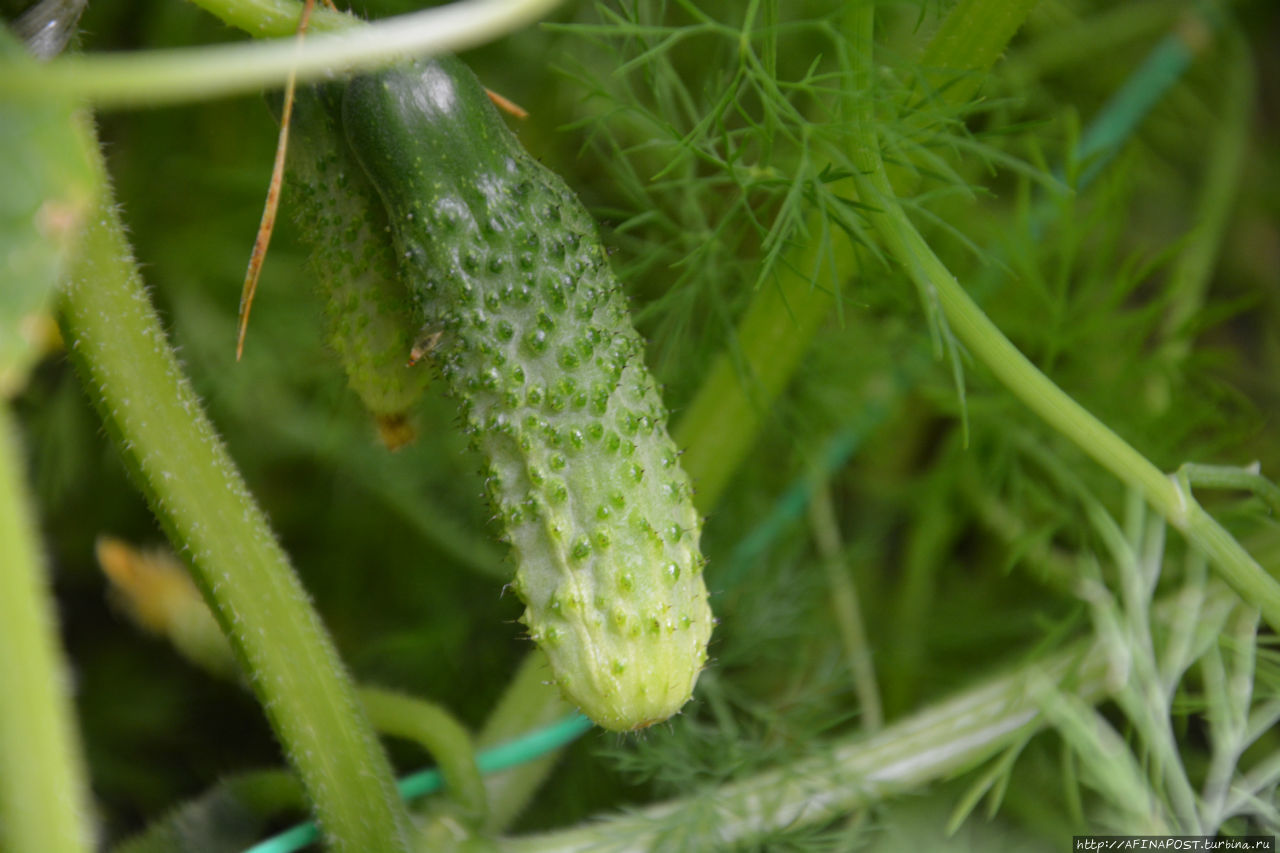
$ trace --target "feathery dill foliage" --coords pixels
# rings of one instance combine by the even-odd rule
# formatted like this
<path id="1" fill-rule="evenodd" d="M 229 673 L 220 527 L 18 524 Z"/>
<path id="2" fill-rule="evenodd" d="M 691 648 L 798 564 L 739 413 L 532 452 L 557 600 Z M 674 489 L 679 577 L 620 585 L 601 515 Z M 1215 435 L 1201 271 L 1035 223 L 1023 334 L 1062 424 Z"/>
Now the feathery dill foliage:
<path id="1" fill-rule="evenodd" d="M 1125 613 L 1130 635 L 1109 634 L 1113 655 L 1134 644 L 1152 653 L 1140 665 L 1165 672 L 1164 705 L 1142 708 L 1121 696 L 1125 732 L 1134 742 L 1124 796 L 1163 811 L 1160 826 L 1211 830 L 1225 824 L 1193 819 L 1168 787 L 1196 785 L 1205 816 L 1232 768 L 1231 743 L 1274 755 L 1274 737 L 1230 729 L 1206 749 L 1199 736 L 1221 718 L 1266 720 L 1275 703 L 1275 665 L 1257 667 L 1255 695 L 1210 708 L 1202 677 L 1224 653 L 1200 632 L 1193 653 L 1142 646 L 1144 630 L 1168 642 L 1172 630 L 1152 603 L 1156 594 L 1217 595 L 1180 540 L 1124 550 L 1114 536 L 1126 497 L 1114 479 L 968 365 L 962 400 L 923 325 L 913 285 L 882 262 L 849 187 L 850 114 L 851 46 L 841 30 L 844 3 L 596 3 L 593 19 L 556 28 L 571 40 L 562 69 L 581 92 L 584 117 L 570 124 L 611 178 L 595 207 L 610 223 L 622 278 L 643 300 L 642 318 L 677 384 L 733 323 L 751 292 L 768 286 L 799 245 L 818 243 L 815 287 L 848 287 L 841 327 L 821 334 L 761 446 L 775 465 L 751 466 L 708 527 L 713 604 L 722 623 L 697 705 L 666 727 L 604 753 L 628 779 L 653 782 L 656 794 L 676 794 L 821 749 L 822 736 L 847 730 L 859 712 L 840 653 L 808 526 L 791 521 L 745 567 L 735 565 L 734 547 L 777 513 L 776 497 L 799 471 L 830 484 L 843 507 L 842 528 L 872 541 L 850 546 L 891 717 L 968 682 L 976 670 L 1056 645 L 1111 610 Z M 1010 51 L 1018 79 L 986 79 L 981 99 L 947 97 L 957 81 L 917 62 L 918 46 L 936 21 L 928 10 L 918 18 L 880 4 L 877 13 L 876 134 L 895 189 L 919 230 L 1019 348 L 1082 403 L 1164 468 L 1238 449 L 1257 434 L 1257 417 L 1222 375 L 1225 358 L 1188 341 L 1243 307 L 1238 300 L 1206 299 L 1194 325 L 1170 328 L 1171 289 L 1189 239 L 1152 214 L 1153 197 L 1170 210 L 1195 210 L 1193 193 L 1142 147 L 1121 157 L 1094 187 L 1077 188 L 1077 117 L 1068 83 L 1026 72 L 1053 19 L 1032 23 L 1024 51 Z M 1135 826 L 1133 808 L 1115 815 L 1090 789 L 1108 777 L 1098 742 L 1078 738 L 1079 719 L 1055 718 L 1076 757 L 1052 771 L 1069 779 L 1078 761 L 1089 765 L 1075 825 Z M 887 414 L 862 437 L 869 447 L 851 464 L 824 461 L 818 447 L 849 432 L 862 417 L 848 391 L 888 385 Z M 1021 743 L 983 772 L 973 789 L 1025 815 L 1044 789 L 1019 785 Z M 860 245 L 865 275 L 849 284 L 826 263 L 839 230 Z M 665 817 L 672 838 L 705 820 L 694 795 L 683 811 Z M 1255 531 L 1264 512 L 1253 499 L 1219 506 Z M 1155 753 L 1186 768 L 1184 782 L 1146 773 Z M 1261 800 L 1275 794 L 1262 759 L 1252 777 Z M 1143 596 L 1132 596 L 1139 551 L 1150 578 Z M 825 831 L 788 840 L 797 849 L 822 849 Z M 1151 6 L 1145 31 L 1159 33 L 1171 13 Z M 1071 13 L 1080 28 L 1107 17 L 1082 5 Z M 1126 68 L 1138 64 L 1146 43 L 1127 44 Z M 1175 112 L 1209 91 L 1189 86 Z M 1237 661 L 1236 680 L 1255 680 Z"/>
<path id="2" fill-rule="evenodd" d="M 1141 502 L 1133 499 L 1117 518 L 1067 470 L 1052 473 L 1087 513 L 1109 559 L 1105 572 L 1091 554 L 1073 557 L 1075 590 L 1088 605 L 1093 629 L 1113 667 L 1126 675 L 1111 696 L 1119 713 L 1104 714 L 1069 694 L 1043 684 L 1045 713 L 1066 744 L 1077 790 L 1070 791 L 1079 823 L 1086 820 L 1100 831 L 1160 834 L 1272 834 L 1280 824 L 1275 809 L 1278 781 L 1275 767 L 1280 748 L 1280 677 L 1275 668 L 1274 639 L 1260 634 L 1257 609 L 1241 601 L 1209 574 L 1202 555 L 1169 553 L 1164 519 L 1152 516 Z"/>
<path id="3" fill-rule="evenodd" d="M 920 194 L 912 206 L 960 237 L 961 232 L 930 216 L 928 205 L 948 196 L 974 200 L 973 181 L 999 162 L 1041 181 L 1042 174 L 972 136 L 964 116 L 994 103 L 952 103 L 927 87 L 922 70 L 891 50 L 875 93 L 853 93 L 852 47 L 842 29 L 848 3 L 766 3 L 704 2 L 595 4 L 590 20 L 554 27 L 566 40 L 561 70 L 581 93 L 583 118 L 568 123 L 611 178 L 599 191 L 594 210 L 611 228 L 605 240 L 623 249 L 615 259 L 621 279 L 643 300 L 638 320 L 657 338 L 653 352 L 671 383 L 696 382 L 699 373 L 682 368 L 710 356 L 749 298 L 807 245 L 818 264 L 801 272 L 819 288 L 839 289 L 847 271 L 834 269 L 832 241 L 846 235 L 875 258 L 877 253 L 849 184 L 854 131 L 847 99 L 872 96 L 886 158 Z M 777 543 L 726 580 L 714 603 L 721 620 L 714 649 L 715 667 L 700 683 L 704 701 L 668 726 L 607 753 L 617 768 L 633 780 L 653 780 L 659 793 L 686 792 L 695 782 L 747 773 L 816 747 L 823 733 L 845 727 L 857 716 L 834 629 L 826 620 L 828 588 L 815 568 L 806 525 L 789 524 Z M 832 383 L 837 371 L 849 379 L 849 361 L 875 365 L 868 382 L 893 374 L 881 344 L 913 348 L 896 323 L 897 335 L 836 335 L 824 342 L 826 367 L 802 378 L 786 422 L 806 435 L 772 436 L 769 441 L 808 459 L 804 438 L 821 443 L 859 408 L 848 399 L 854 383 Z M 718 516 L 741 537 L 796 472 L 793 463 L 777 467 L 781 480 L 754 473 L 741 501 Z M 911 286 L 876 260 L 873 279 L 856 283 L 858 302 L 918 314 Z M 894 21 L 891 30 L 911 35 L 915 17 Z M 714 579 L 734 562 L 723 558 L 712 570 Z M 743 507 L 759 494 L 764 506 Z"/>
<path id="4" fill-rule="evenodd" d="M 840 2 L 716 1 L 598 3 L 577 22 L 550 27 L 566 38 L 559 69 L 580 95 L 582 117 L 567 123 L 610 179 L 597 183 L 594 210 L 608 228 L 607 241 L 622 250 L 615 262 L 622 279 L 643 301 L 636 321 L 656 337 L 655 350 L 664 365 L 710 354 L 755 290 L 773 285 L 779 269 L 809 258 L 801 272 L 817 288 L 841 291 L 844 271 L 837 269 L 832 243 L 842 233 L 875 258 L 880 256 L 850 185 L 855 128 L 849 100 L 875 98 L 874 119 L 886 162 L 911 185 L 904 198 L 911 210 L 982 255 L 965 233 L 931 212 L 937 199 L 955 195 L 971 201 L 982 189 L 972 181 L 999 167 L 1051 184 L 1051 178 L 972 133 L 974 115 L 1001 107 L 1003 100 L 950 99 L 912 58 L 913 48 L 883 50 L 874 92 L 854 91 L 852 46 L 843 27 L 851 4 Z M 919 37 L 927 6 L 908 15 L 885 13 L 904 43 Z M 880 281 L 895 279 L 877 262 Z"/>
<path id="5" fill-rule="evenodd" d="M 647 302 L 638 319 L 656 326 L 664 359 L 689 354 L 670 345 L 699 337 L 705 324 L 724 327 L 754 288 L 767 284 L 788 248 L 810 238 L 828 244 L 832 228 L 861 233 L 857 209 L 838 182 L 847 169 L 850 128 L 839 106 L 848 82 L 848 45 L 838 27 L 840 5 L 795 3 L 626 3 L 595 5 L 595 20 L 559 27 L 571 40 L 562 69 L 582 93 L 584 117 L 570 125 L 600 157 L 610 179 L 597 213 L 613 226 L 607 240 L 624 249 L 619 274 Z M 835 286 L 831 269 L 817 271 L 818 287 Z"/>

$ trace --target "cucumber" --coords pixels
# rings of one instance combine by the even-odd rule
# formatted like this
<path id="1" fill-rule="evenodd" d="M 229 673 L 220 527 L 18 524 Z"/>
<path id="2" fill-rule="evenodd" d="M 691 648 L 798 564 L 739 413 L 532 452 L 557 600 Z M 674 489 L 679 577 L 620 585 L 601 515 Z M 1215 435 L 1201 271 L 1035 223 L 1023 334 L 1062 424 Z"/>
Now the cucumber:
<path id="1" fill-rule="evenodd" d="M 351 156 L 335 119 L 322 100 L 342 95 L 324 88 L 298 87 L 292 117 L 287 193 L 294 217 L 311 249 L 311 263 L 326 309 L 329 342 L 342 363 L 350 386 L 374 417 L 383 443 L 394 451 L 414 438 L 409 412 L 429 383 L 430 372 L 411 363 L 419 328 L 413 324 L 410 297 L 400 277 L 384 209 L 361 168 Z"/>
<path id="2" fill-rule="evenodd" d="M 617 731 L 638 729 L 668 718 L 687 702 L 704 663 L 713 621 L 702 576 L 701 521 L 692 504 L 692 489 L 667 430 L 667 413 L 644 359 L 643 347 L 590 216 L 562 180 L 531 158 L 508 130 L 468 68 L 447 56 L 352 79 L 345 85 L 340 120 L 348 142 L 383 202 L 421 326 L 434 339 L 430 357 L 458 401 L 466 430 L 487 461 L 486 486 L 518 565 L 513 587 L 527 607 L 521 621 L 546 653 L 564 695 L 599 725 Z"/>

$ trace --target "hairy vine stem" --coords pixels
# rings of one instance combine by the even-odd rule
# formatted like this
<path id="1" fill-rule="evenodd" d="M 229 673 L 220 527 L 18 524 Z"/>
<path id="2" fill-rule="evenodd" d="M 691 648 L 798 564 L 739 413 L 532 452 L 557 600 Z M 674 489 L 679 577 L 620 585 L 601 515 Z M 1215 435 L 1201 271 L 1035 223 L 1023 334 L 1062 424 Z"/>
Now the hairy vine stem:
<path id="1" fill-rule="evenodd" d="M 409 850 L 409 819 L 396 793 L 388 761 L 358 703 L 341 661 L 298 579 L 181 370 L 140 279 L 110 190 L 89 217 L 77 261 L 61 298 L 60 324 L 83 383 L 162 525 L 193 568 L 193 575 L 247 672 L 257 696 L 308 791 L 327 839 L 336 851 Z"/>

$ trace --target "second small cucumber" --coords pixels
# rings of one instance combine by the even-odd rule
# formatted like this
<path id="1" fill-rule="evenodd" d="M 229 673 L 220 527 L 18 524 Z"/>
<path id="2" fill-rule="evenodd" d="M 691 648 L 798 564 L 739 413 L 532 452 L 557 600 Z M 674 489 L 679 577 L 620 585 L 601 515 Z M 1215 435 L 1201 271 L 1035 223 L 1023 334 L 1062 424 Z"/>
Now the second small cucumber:
<path id="1" fill-rule="evenodd" d="M 306 241 L 311 245 L 311 265 L 326 305 L 329 341 L 343 365 L 349 384 L 375 419 L 383 442 L 393 451 L 413 439 L 410 410 L 429 383 L 429 370 L 408 363 L 419 330 L 410 307 L 410 295 L 402 282 L 384 209 L 373 187 L 348 150 L 333 111 L 325 106 L 324 99 L 341 97 L 329 87 L 300 87 L 296 92 L 291 129 L 288 180 L 289 205 Z"/>

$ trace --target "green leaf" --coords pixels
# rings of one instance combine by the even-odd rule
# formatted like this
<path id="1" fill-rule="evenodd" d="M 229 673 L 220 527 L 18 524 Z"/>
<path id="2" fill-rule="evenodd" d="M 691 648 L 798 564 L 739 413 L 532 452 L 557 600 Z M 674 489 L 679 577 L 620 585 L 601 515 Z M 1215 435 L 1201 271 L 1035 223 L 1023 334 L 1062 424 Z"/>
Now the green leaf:
<path id="1" fill-rule="evenodd" d="M 10 396 L 23 386 L 28 370 L 39 357 L 53 329 L 46 316 L 50 296 L 65 271 L 79 225 L 91 207 L 100 188 L 88 157 L 89 141 L 86 116 L 68 99 L 47 98 L 43 99 L 0 99 L 0 202 L 0 314 L 0 396 Z M 6 31 L 0 31 L 0 55 L 8 67 L 5 74 L 25 74 L 37 64 L 25 56 L 19 43 Z"/>

